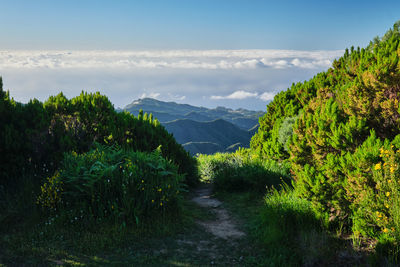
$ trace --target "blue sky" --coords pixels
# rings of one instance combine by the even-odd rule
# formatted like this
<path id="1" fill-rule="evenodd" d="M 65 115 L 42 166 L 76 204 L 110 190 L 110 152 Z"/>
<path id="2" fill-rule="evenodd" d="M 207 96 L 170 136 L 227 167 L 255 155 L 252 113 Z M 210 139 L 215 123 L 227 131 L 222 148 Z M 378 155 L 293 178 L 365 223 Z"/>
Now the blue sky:
<path id="1" fill-rule="evenodd" d="M 175 100 L 199 105 L 212 106 L 223 105 L 234 108 L 240 107 L 266 109 L 261 96 L 265 93 L 273 94 L 288 87 L 291 83 L 308 79 L 319 72 L 327 69 L 334 58 L 340 56 L 341 52 L 337 52 L 353 45 L 364 47 L 375 36 L 384 34 L 400 16 L 400 1 L 322 1 L 194 0 L 124 1 L 118 0 L 100 1 L 85 0 L 29 1 L 1 1 L 0 48 L 2 55 L 0 62 L 0 74 L 3 78 L 5 86 L 17 100 L 24 101 L 37 96 L 41 101 L 59 89 L 72 96 L 81 90 L 100 91 L 108 94 L 116 106 L 124 106 L 138 97 L 148 95 L 156 96 L 162 100 Z M 150 55 L 132 55 L 122 54 L 111 56 L 109 51 L 148 51 Z M 188 54 L 184 51 L 205 51 L 220 50 L 218 55 Z M 78 51 L 99 51 L 105 51 L 105 62 L 100 54 L 86 54 Z M 164 53 L 160 56 L 155 51 L 177 51 L 174 58 Z M 237 57 L 225 52 L 238 49 L 244 53 Z M 36 51 L 41 50 L 42 54 L 21 54 L 21 50 Z M 302 52 L 315 50 L 327 52 L 306 55 Z M 53 53 L 56 51 L 72 51 L 73 55 Z M 295 50 L 297 54 L 284 54 L 284 50 Z M 264 51 L 276 51 L 276 57 Z M 265 53 L 254 53 L 254 48 Z M 95 66 L 106 66 L 95 71 Z M 82 62 L 95 62 L 94 66 Z M 205 92 L 201 96 L 198 91 Z"/>
<path id="2" fill-rule="evenodd" d="M 297 1 L 223 0 L 150 0 L 146 1 L 96 0 L 41 0 L 29 1 L 13 0 L 1 1 L 2 21 L 0 28 L 2 39 L 0 48 L 5 49 L 15 48 L 32 49 L 294 49 L 298 50 L 333 49 L 341 49 L 353 45 L 365 46 L 372 37 L 387 30 L 400 16 L 400 1 Z"/>

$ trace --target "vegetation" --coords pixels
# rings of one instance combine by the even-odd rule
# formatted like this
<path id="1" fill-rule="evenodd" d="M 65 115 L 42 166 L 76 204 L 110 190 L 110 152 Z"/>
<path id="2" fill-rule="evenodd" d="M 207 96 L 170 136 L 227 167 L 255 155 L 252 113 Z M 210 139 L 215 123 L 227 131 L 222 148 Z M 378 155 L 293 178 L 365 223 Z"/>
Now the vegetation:
<path id="1" fill-rule="evenodd" d="M 127 112 L 117 113 L 107 97 L 98 94 L 83 93 L 79 96 L 69 100 L 61 93 L 43 103 L 33 100 L 26 104 L 16 103 L 0 85 L 0 210 L 0 252 L 0 262 L 6 261 L 11 264 L 26 264 L 32 256 L 35 264 L 48 263 L 50 257 L 55 257 L 58 252 L 50 247 L 59 248 L 71 252 L 67 247 L 75 247 L 81 253 L 88 251 L 97 252 L 102 249 L 140 238 L 148 233 L 158 233 L 173 232 L 176 224 L 182 223 L 183 217 L 182 193 L 190 186 L 197 184 L 196 160 L 190 156 L 152 115 L 140 113 L 138 118 Z M 43 258 L 43 262 L 36 262 L 36 257 Z"/>
<path id="2" fill-rule="evenodd" d="M 128 224 L 138 224 L 145 219 L 156 218 L 169 213 L 177 213 L 180 209 L 181 195 L 184 188 L 182 183 L 184 179 L 183 175 L 179 175 L 176 166 L 164 159 L 158 151 L 147 153 L 132 151 L 126 151 L 106 146 L 99 146 L 84 154 L 69 153 L 65 154 L 60 168 L 41 188 L 41 193 L 38 197 L 38 203 L 48 212 L 67 223 L 74 223 L 78 220 L 83 221 L 92 221 L 111 220 L 125 227 Z"/>
<path id="3" fill-rule="evenodd" d="M 400 21 L 381 38 L 375 38 L 368 47 L 347 50 L 342 57 L 334 61 L 332 68 L 303 83 L 294 84 L 286 91 L 279 93 L 267 107 L 267 112 L 260 120 L 259 131 L 253 136 L 249 150 L 241 148 L 232 153 L 220 153 L 192 158 L 152 115 L 140 113 L 135 117 L 127 112 L 117 113 L 104 95 L 83 93 L 70 101 L 61 94 L 42 103 L 34 99 L 27 104 L 16 103 L 0 86 L 0 210 L 0 251 L 5 251 L 0 260 L 12 264 L 48 264 L 53 259 L 64 257 L 70 260 L 89 252 L 95 257 L 109 246 L 113 255 L 130 254 L 128 250 L 116 251 L 133 243 L 139 252 L 148 241 L 166 234 L 179 237 L 170 243 L 176 253 L 195 259 L 200 264 L 214 264 L 203 257 L 203 247 L 197 247 L 197 252 L 180 250 L 184 238 L 178 233 L 194 237 L 190 244 L 208 239 L 217 244 L 219 253 L 233 252 L 247 255 L 242 265 L 359 265 L 368 263 L 362 249 L 370 253 L 368 265 L 398 265 L 400 261 L 400 60 Z M 234 242 L 226 242 L 200 229 L 194 222 L 218 215 L 190 204 L 182 193 L 197 183 L 199 174 L 202 182 L 213 184 L 215 193 L 237 216 L 250 236 Z M 187 259 L 174 262 L 175 256 L 145 258 L 134 252 L 132 258 L 120 264 L 162 264 L 166 262 L 177 265 L 187 263 Z M 243 260 L 236 254 L 221 261 L 225 266 Z M 87 264 L 108 264 L 110 256 L 99 262 L 93 259 Z M 178 227 L 183 222 L 184 230 Z"/>
<path id="4" fill-rule="evenodd" d="M 288 165 L 283 163 L 278 163 L 272 160 L 262 160 L 253 154 L 247 149 L 239 149 L 234 153 L 217 153 L 213 155 L 198 155 L 199 167 L 199 172 L 201 181 L 206 182 L 212 182 L 214 186 L 215 190 L 219 191 L 223 190 L 228 191 L 244 191 L 265 192 L 267 187 L 276 186 L 284 182 L 290 182 L 290 177 Z"/>
<path id="5" fill-rule="evenodd" d="M 3 156 L 0 165 L 0 181 L 9 187 L 18 183 L 15 179 L 29 172 L 38 179 L 37 183 L 41 183 L 40 177 L 54 172 L 58 167 L 63 157 L 64 152 L 74 151 L 80 153 L 88 151 L 95 142 L 112 145 L 116 144 L 123 148 L 141 151 L 151 152 L 160 146 L 163 157 L 170 159 L 177 165 L 181 174 L 187 173 L 187 184 L 195 184 L 196 174 L 195 160 L 176 142 L 172 135 L 168 133 L 160 123 L 150 115 L 141 113 L 137 118 L 127 112 L 117 113 L 108 99 L 98 93 L 90 94 L 82 92 L 80 96 L 69 100 L 61 93 L 54 97 L 50 97 L 46 102 L 42 103 L 36 100 L 32 100 L 27 104 L 17 103 L 5 92 L 1 89 L 0 107 L 2 116 L 0 125 L 2 134 L 0 138 L 0 152 Z"/>
<path id="6" fill-rule="evenodd" d="M 377 239 L 382 243 L 398 246 L 399 237 L 397 196 L 399 189 L 396 185 L 398 178 L 398 161 L 396 155 L 399 148 L 400 128 L 399 104 L 400 96 L 400 45 L 400 21 L 381 38 L 375 38 L 367 48 L 346 50 L 344 56 L 334 61 L 332 68 L 303 83 L 293 84 L 291 88 L 277 95 L 267 108 L 267 112 L 260 120 L 260 129 L 251 142 L 251 149 L 261 157 L 290 162 L 292 174 L 295 181 L 295 190 L 300 196 L 311 201 L 315 210 L 330 221 L 331 227 L 343 228 L 347 231 L 352 232 L 354 240 L 369 238 Z"/>

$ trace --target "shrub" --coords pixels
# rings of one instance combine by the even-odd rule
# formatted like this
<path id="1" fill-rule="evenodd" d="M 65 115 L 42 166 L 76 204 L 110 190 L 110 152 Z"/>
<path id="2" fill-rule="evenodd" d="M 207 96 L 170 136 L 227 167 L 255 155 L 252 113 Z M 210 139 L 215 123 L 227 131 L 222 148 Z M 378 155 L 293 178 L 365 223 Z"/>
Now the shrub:
<path id="1" fill-rule="evenodd" d="M 213 155 L 198 155 L 200 177 L 204 181 L 210 181 L 214 183 L 215 190 L 238 191 L 242 191 L 251 190 L 259 192 L 264 192 L 267 186 L 277 185 L 281 183 L 283 180 L 288 181 L 290 180 L 289 169 L 288 165 L 284 163 L 278 163 L 272 160 L 261 160 L 259 157 L 245 149 L 240 149 L 234 153 L 217 153 Z"/>
<path id="2" fill-rule="evenodd" d="M 107 97 L 97 93 L 90 94 L 83 92 L 78 96 L 69 100 L 61 93 L 56 96 L 52 96 L 43 103 L 33 99 L 27 104 L 16 103 L 7 93 L 2 90 L 0 77 L 0 140 L 0 183 L 6 186 L 6 190 L 18 190 L 19 177 L 28 174 L 37 178 L 36 184 L 42 184 L 41 177 L 45 177 L 57 169 L 62 159 L 64 153 L 74 151 L 78 153 L 88 152 L 95 142 L 104 144 L 117 145 L 124 148 L 139 151 L 151 152 L 161 145 L 162 155 L 175 163 L 181 174 L 187 173 L 186 182 L 191 185 L 196 184 L 198 177 L 196 171 L 196 162 L 161 124 L 151 116 L 145 116 L 141 113 L 137 118 L 126 112 L 117 113 Z"/>
<path id="3" fill-rule="evenodd" d="M 60 168 L 53 177 L 48 178 L 47 182 L 42 186 L 42 190 L 37 202 L 46 210 L 62 218 L 66 222 L 109 219 L 124 225 L 138 223 L 142 220 L 156 216 L 163 216 L 170 212 L 176 213 L 180 208 L 181 193 L 184 189 L 183 182 L 184 176 L 179 174 L 176 166 L 162 157 L 159 151 L 148 153 L 118 149 L 114 147 L 98 145 L 87 153 L 79 154 L 73 152 L 65 154 Z"/>

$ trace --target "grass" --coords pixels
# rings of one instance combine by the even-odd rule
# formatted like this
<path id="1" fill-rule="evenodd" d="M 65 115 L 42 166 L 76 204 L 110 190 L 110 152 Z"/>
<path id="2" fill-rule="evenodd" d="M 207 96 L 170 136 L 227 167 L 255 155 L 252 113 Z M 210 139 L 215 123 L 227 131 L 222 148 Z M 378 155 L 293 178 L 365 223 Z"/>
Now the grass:
<path id="1" fill-rule="evenodd" d="M 260 266 L 339 266 L 363 266 L 366 262 L 366 256 L 359 252 L 352 249 L 352 245 L 350 240 L 344 240 L 326 231 L 323 224 L 311 209 L 310 203 L 302 199 L 296 197 L 290 189 L 280 191 L 272 190 L 264 199 L 262 194 L 256 194 L 253 192 L 217 192 L 217 197 L 221 199 L 237 220 L 242 221 L 255 247 L 263 252 L 263 257 L 259 259 Z"/>
<path id="2" fill-rule="evenodd" d="M 201 208 L 189 200 L 193 197 L 189 192 L 184 199 L 181 217 L 166 218 L 162 221 L 152 222 L 152 227 L 132 227 L 120 228 L 106 222 L 86 228 L 75 224 L 61 226 L 56 224 L 49 224 L 48 220 L 34 215 L 38 212 L 33 210 L 19 218 L 19 223 L 15 222 L 9 227 L 0 229 L 0 265 L 11 266 L 53 266 L 60 264 L 67 266 L 119 266 L 123 265 L 140 266 L 261 266 L 262 251 L 253 245 L 252 240 L 247 238 L 235 241 L 217 238 L 195 222 L 215 220 L 215 215 L 211 209 Z"/>

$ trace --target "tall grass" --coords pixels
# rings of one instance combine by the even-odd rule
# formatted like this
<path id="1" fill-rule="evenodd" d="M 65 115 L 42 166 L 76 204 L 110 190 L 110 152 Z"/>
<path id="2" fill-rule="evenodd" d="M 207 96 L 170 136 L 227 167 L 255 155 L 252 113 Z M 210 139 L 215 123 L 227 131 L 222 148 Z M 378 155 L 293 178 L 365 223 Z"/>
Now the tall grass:
<path id="1" fill-rule="evenodd" d="M 264 204 L 261 209 L 257 227 L 255 234 L 257 240 L 264 245 L 271 260 L 279 266 L 300 265 L 317 265 L 326 261 L 330 249 L 329 238 L 324 229 L 324 223 L 316 212 L 314 211 L 310 202 L 304 199 L 299 198 L 289 186 L 283 185 L 281 190 L 272 188 L 264 198 Z"/>

